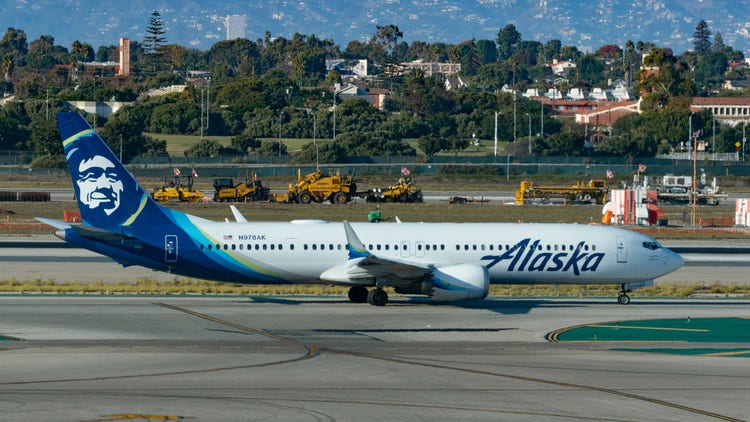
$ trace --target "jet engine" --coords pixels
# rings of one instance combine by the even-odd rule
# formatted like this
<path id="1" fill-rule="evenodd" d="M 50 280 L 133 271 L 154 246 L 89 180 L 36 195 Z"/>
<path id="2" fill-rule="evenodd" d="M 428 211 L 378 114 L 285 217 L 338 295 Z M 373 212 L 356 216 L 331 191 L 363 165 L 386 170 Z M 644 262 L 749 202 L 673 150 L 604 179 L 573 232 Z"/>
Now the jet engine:
<path id="1" fill-rule="evenodd" d="M 446 301 L 452 301 L 470 299 L 483 299 L 488 295 L 489 287 L 489 275 L 488 271 L 484 266 L 468 264 L 460 264 L 437 268 L 431 275 L 432 290 L 426 293 L 435 300 Z"/>

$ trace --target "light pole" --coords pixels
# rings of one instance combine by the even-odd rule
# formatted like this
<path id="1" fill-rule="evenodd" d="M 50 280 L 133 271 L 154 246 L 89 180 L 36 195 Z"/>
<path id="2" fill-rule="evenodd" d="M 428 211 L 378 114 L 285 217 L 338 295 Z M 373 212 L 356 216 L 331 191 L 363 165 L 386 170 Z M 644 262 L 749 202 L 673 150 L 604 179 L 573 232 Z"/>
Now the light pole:
<path id="1" fill-rule="evenodd" d="M 498 112 L 495 112 L 495 116 L 494 141 L 494 156 L 497 157 L 497 153 L 498 135 Z"/>
<path id="2" fill-rule="evenodd" d="M 121 163 L 122 161 L 123 141 L 123 137 L 122 134 L 119 134 L 119 139 L 120 143 L 119 148 L 119 159 Z"/>
<path id="3" fill-rule="evenodd" d="M 282 119 L 283 111 L 280 110 L 279 117 L 279 134 L 278 141 L 279 157 L 281 157 L 282 145 L 281 139 L 282 127 L 282 123 L 283 125 Z"/>
<path id="4" fill-rule="evenodd" d="M 745 159 L 745 154 L 746 138 L 745 133 L 746 125 L 746 121 L 743 121 L 743 128 L 742 147 L 742 161 L 746 160 Z"/>
<path id="5" fill-rule="evenodd" d="M 335 139 L 336 133 L 336 96 L 338 91 L 339 93 L 339 87 L 336 86 L 339 84 L 335 84 L 337 85 L 334 85 L 333 96 L 333 135 L 332 139 Z"/>
<path id="6" fill-rule="evenodd" d="M 544 123 L 543 124 L 544 115 L 544 111 L 543 106 L 544 108 L 544 104 L 543 99 L 540 103 L 540 139 L 543 139 Z"/>
<path id="7" fill-rule="evenodd" d="M 316 116 L 314 112 L 312 113 L 313 119 L 313 137 L 314 145 L 316 153 L 316 171 L 319 167 L 319 156 L 317 144 L 316 139 Z"/>
<path id="8" fill-rule="evenodd" d="M 514 86 L 513 91 L 513 114 L 514 118 L 513 135 L 513 142 L 515 143 L 517 140 L 517 109 L 516 92 Z"/>
<path id="9" fill-rule="evenodd" d="M 712 153 L 715 157 L 716 150 L 715 152 L 715 123 L 716 121 L 715 116 L 711 116 L 713 117 L 713 124 L 712 143 Z"/>
<path id="10" fill-rule="evenodd" d="M 532 153 L 531 126 L 531 115 L 528 113 L 526 113 L 528 120 L 528 146 L 529 155 L 533 154 Z"/>

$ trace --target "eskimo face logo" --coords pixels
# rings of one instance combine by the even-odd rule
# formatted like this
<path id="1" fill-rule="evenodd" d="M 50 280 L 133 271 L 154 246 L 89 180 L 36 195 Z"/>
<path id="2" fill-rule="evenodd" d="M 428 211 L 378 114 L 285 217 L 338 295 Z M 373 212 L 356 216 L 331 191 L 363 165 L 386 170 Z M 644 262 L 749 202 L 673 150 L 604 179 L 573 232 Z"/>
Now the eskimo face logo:
<path id="1" fill-rule="evenodd" d="M 109 216 L 119 208 L 121 195 L 124 189 L 123 183 L 118 176 L 115 165 L 108 159 L 99 155 L 81 161 L 78 168 L 78 176 L 76 181 L 80 202 L 92 210 L 97 210 L 104 213 Z"/>

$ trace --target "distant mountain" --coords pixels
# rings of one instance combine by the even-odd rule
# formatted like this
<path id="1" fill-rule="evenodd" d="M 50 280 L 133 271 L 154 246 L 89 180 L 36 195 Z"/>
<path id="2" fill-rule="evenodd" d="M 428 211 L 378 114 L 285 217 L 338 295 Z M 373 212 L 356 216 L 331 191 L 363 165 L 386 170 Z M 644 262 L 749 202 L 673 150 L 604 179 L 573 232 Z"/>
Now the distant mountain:
<path id="1" fill-rule="evenodd" d="M 456 43 L 471 39 L 495 39 L 499 30 L 509 23 L 514 24 L 525 40 L 547 41 L 553 38 L 588 52 L 605 44 L 623 45 L 627 40 L 651 42 L 660 47 L 668 47 L 679 53 L 692 48 L 691 38 L 698 20 L 705 19 L 713 33 L 720 31 L 725 44 L 746 52 L 750 52 L 750 0 L 592 0 L 584 2 L 577 0 L 347 0 L 266 1 L 214 0 L 141 0 L 111 1 L 77 0 L 19 0 L 0 4 L 0 31 L 10 27 L 25 30 L 29 42 L 43 35 L 53 35 L 57 44 L 70 48 L 74 40 L 87 42 L 96 48 L 101 45 L 117 45 L 120 36 L 142 41 L 152 9 L 159 10 L 167 26 L 167 42 L 208 50 L 215 42 L 226 39 L 225 16 L 240 15 L 245 17 L 247 39 L 264 38 L 266 30 L 274 37 L 281 36 L 289 38 L 295 33 L 333 39 L 343 49 L 350 40 L 367 40 L 374 34 L 376 25 L 397 25 L 404 34 L 404 42 L 418 41 Z"/>

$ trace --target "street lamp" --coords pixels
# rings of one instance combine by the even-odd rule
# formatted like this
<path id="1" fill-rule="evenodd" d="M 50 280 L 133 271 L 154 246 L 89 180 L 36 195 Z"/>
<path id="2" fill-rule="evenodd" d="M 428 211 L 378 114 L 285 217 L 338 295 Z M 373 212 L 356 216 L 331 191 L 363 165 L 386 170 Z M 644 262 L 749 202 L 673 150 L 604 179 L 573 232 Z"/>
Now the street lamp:
<path id="1" fill-rule="evenodd" d="M 316 171 L 319 167 L 319 157 L 317 144 L 316 139 L 316 116 L 314 112 L 312 113 L 313 119 L 313 139 L 316 152 Z"/>
<path id="2" fill-rule="evenodd" d="M 495 114 L 495 118 L 494 139 L 494 156 L 497 157 L 497 153 L 498 135 L 498 113 L 496 110 Z"/>
<path id="3" fill-rule="evenodd" d="M 532 136 L 531 115 L 530 113 L 526 113 L 528 120 L 529 125 L 528 130 L 528 136 L 529 140 L 528 144 L 529 154 L 533 153 L 532 152 Z"/>
<path id="4" fill-rule="evenodd" d="M 283 125 L 282 119 L 283 111 L 280 110 L 279 117 L 279 134 L 278 141 L 279 157 L 281 157 L 282 147 L 281 135 L 282 131 L 282 123 Z"/>
<path id="5" fill-rule="evenodd" d="M 340 91 L 340 87 L 338 83 L 334 85 L 333 96 L 333 135 L 332 139 L 335 139 L 336 133 L 336 96 L 339 91 Z"/>

